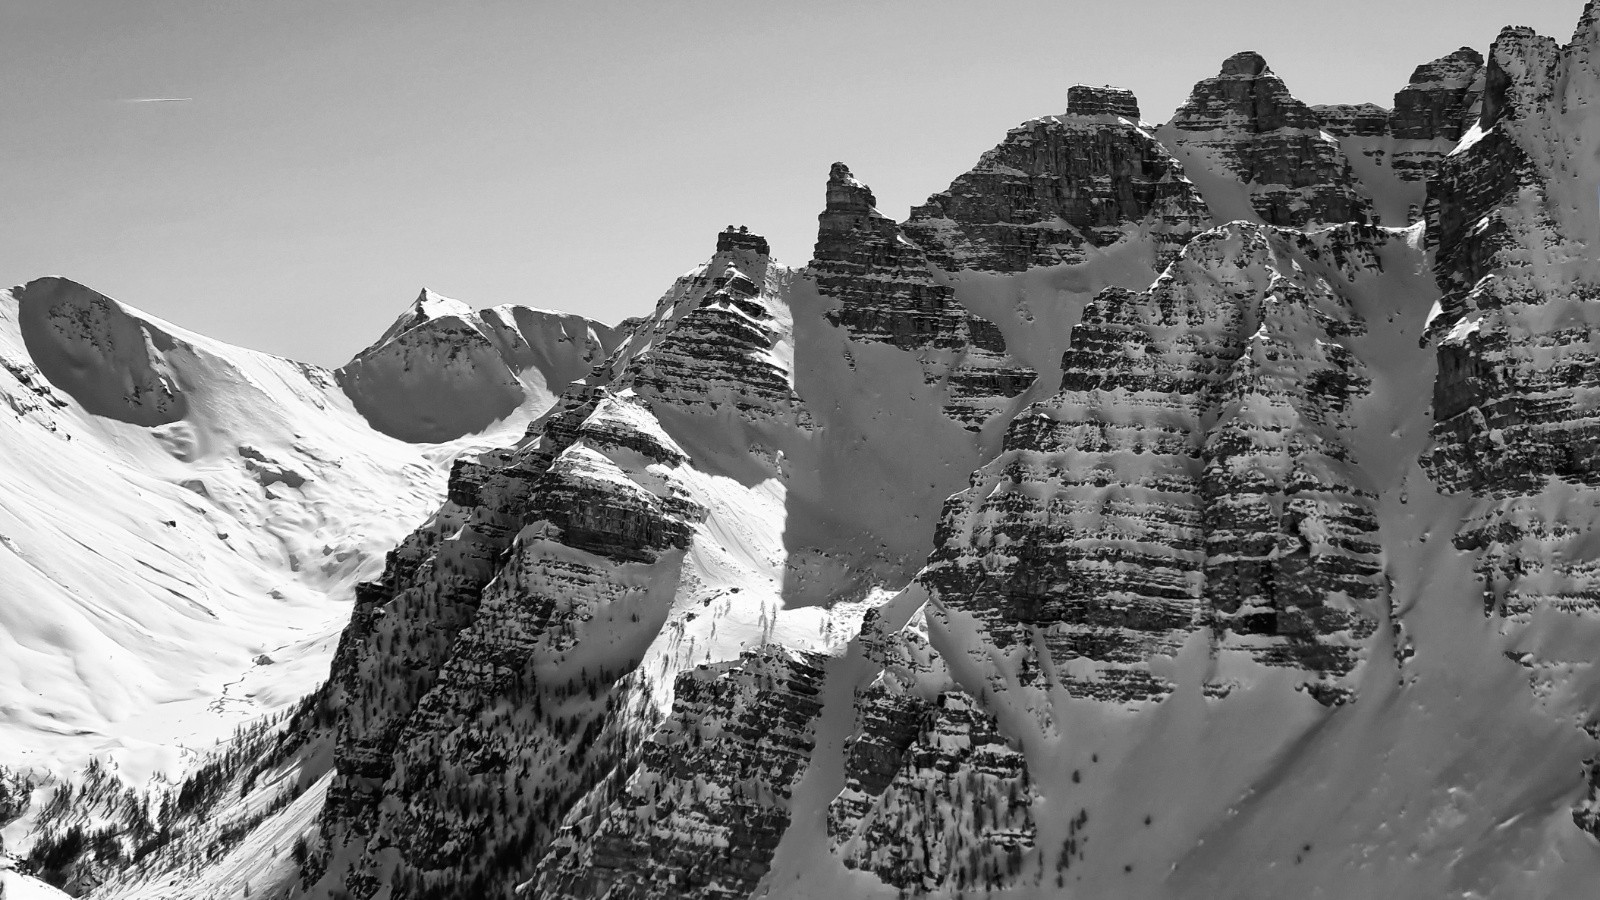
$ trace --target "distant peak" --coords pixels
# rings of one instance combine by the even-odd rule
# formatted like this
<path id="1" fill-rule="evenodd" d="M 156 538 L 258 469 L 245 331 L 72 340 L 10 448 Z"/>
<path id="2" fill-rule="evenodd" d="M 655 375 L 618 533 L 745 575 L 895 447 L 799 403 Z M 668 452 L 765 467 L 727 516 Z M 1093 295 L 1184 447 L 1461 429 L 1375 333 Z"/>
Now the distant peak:
<path id="1" fill-rule="evenodd" d="M 1245 51 L 1233 55 L 1223 62 L 1220 75 L 1224 77 L 1257 77 L 1271 73 L 1264 57 L 1254 51 Z"/>
<path id="2" fill-rule="evenodd" d="M 740 226 L 736 229 L 731 225 L 719 234 L 717 242 L 717 253 L 739 250 L 750 251 L 763 256 L 770 256 L 770 249 L 767 241 L 763 236 L 749 232 L 748 227 Z"/>
<path id="3" fill-rule="evenodd" d="M 1136 97 L 1131 90 L 1110 86 L 1094 86 L 1080 84 L 1069 87 L 1067 111 L 1068 115 L 1110 115 L 1123 117 L 1135 121 L 1140 119 L 1140 111 Z"/>
<path id="4" fill-rule="evenodd" d="M 418 317 L 418 322 L 453 315 L 465 318 L 473 316 L 473 309 L 463 302 L 443 295 L 424 287 L 407 313 Z"/>

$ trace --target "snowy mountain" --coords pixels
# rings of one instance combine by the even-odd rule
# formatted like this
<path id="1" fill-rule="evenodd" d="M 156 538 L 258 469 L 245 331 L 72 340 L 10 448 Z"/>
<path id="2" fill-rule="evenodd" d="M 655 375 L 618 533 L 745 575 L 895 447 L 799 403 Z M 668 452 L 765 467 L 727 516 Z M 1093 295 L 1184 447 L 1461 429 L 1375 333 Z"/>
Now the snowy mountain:
<path id="1" fill-rule="evenodd" d="M 27 773 L 36 781 L 69 775 L 92 758 L 108 762 L 132 785 L 181 774 L 236 727 L 285 710 L 322 682 L 356 584 L 381 572 L 384 554 L 440 502 L 453 460 L 513 439 L 549 402 L 532 392 L 509 418 L 476 435 L 441 444 L 407 444 L 374 430 L 340 388 L 336 373 L 206 340 L 64 279 L 42 279 L 0 295 L 0 392 L 8 414 L 0 436 L 0 694 L 0 772 Z M 577 316 L 553 317 L 517 306 L 504 312 L 532 326 L 521 331 L 542 343 L 524 367 L 530 381 L 570 379 L 600 353 L 610 329 L 592 323 L 573 340 Z M 393 422 L 426 408 L 396 392 L 388 414 Z M 7 845 L 24 840 L 24 822 L 5 830 Z"/>
<path id="2" fill-rule="evenodd" d="M 1600 879 L 1600 749 L 1597 359 L 1600 148 L 1600 0 L 1591 0 L 1568 43 L 1508 27 L 1484 53 L 1465 48 L 1419 66 L 1393 107 L 1304 105 L 1257 52 L 1230 55 L 1164 125 L 1146 122 L 1128 91 L 1074 86 L 1064 112 L 1027 121 L 899 223 L 845 164 L 828 172 L 811 263 L 790 269 L 745 228 L 717 234 L 713 253 L 616 334 L 577 318 L 502 307 L 478 313 L 431 293 L 337 375 L 210 344 L 64 282 L 34 283 L 14 297 L 13 372 L 18 458 L 55 465 L 3 495 L 41 497 L 59 528 L 12 555 L 73 554 L 37 586 L 6 633 L 54 649 L 62 673 L 83 641 L 40 627 L 32 609 L 70 608 L 102 630 L 142 614 L 129 661 L 176 680 L 244 726 L 202 758 L 135 765 L 134 740 L 167 746 L 91 705 L 108 687 L 54 675 L 64 701 L 12 700 L 6 721 L 54 743 L 0 772 L 0 807 L 27 808 L 5 834 L 24 871 L 97 897 L 540 898 L 1084 897 L 1581 897 Z M 93 470 L 47 441 L 122 461 L 124 480 L 51 493 L 52 479 Z M 162 653 L 200 647 L 227 657 L 179 670 Z M 166 528 L 199 542 L 177 575 Z M 187 613 L 199 583 L 218 624 Z M 73 787 L 27 787 L 32 765 Z M 245 680 L 203 693 L 226 670 Z"/>

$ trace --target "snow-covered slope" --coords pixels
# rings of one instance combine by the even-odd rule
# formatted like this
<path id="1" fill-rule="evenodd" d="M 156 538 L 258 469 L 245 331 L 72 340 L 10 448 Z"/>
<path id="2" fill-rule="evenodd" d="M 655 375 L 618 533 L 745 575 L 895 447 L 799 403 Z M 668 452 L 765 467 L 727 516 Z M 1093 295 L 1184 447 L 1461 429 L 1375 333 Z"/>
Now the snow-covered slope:
<path id="1" fill-rule="evenodd" d="M 375 431 L 353 406 L 330 371 L 222 344 L 194 335 L 67 280 L 49 277 L 0 294 L 0 626 L 0 770 L 30 774 L 39 783 L 71 775 L 91 756 L 110 762 L 133 787 L 181 772 L 239 725 L 285 709 L 322 683 L 338 632 L 348 618 L 353 586 L 381 571 L 384 555 L 440 502 L 451 462 L 465 453 L 513 440 L 522 429 L 515 416 L 495 430 L 447 444 L 410 445 Z M 523 343 L 561 347 L 577 317 L 554 318 L 510 307 L 503 318 L 523 321 Z M 525 354 L 524 376 L 540 383 L 569 375 L 574 365 L 547 366 L 554 355 L 544 348 Z M 524 422 L 549 402 L 531 391 L 518 408 Z M 27 846 L 26 822 L 6 831 L 11 847 Z"/>
<path id="2" fill-rule="evenodd" d="M 78 800 L 142 857 L 117 871 L 100 896 L 445 898 L 1184 897 L 1581 897 L 1600 882 L 1600 711 L 1594 347 L 1595 208 L 1600 0 L 1592 0 L 1570 44 L 1508 28 L 1485 54 L 1462 50 L 1419 67 L 1393 109 L 1304 105 L 1254 52 L 1230 56 L 1165 126 L 1146 125 L 1127 91 L 1074 87 L 1065 114 L 1025 122 L 900 224 L 843 163 L 828 172 L 812 263 L 782 267 L 762 237 L 735 229 L 620 336 L 563 322 L 565 344 L 608 350 L 521 433 L 510 404 L 539 390 L 519 366 L 506 320 L 429 294 L 341 376 L 361 404 L 409 390 L 439 433 L 503 420 L 508 439 L 451 467 L 446 499 L 359 584 L 324 687 L 286 720 L 240 732 L 144 822 L 123 799 Z M 56 364 L 61 377 L 144 436 L 205 408 L 167 326 L 101 313 L 103 331 L 144 337 Z"/>

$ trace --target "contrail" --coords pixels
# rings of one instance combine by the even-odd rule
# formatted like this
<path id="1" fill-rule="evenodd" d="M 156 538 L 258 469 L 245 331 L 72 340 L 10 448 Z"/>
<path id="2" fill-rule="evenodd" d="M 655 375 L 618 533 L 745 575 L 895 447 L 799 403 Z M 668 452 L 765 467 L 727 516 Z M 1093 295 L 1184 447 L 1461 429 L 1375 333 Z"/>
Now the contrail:
<path id="1" fill-rule="evenodd" d="M 187 102 L 191 101 L 195 98 L 177 98 L 136 98 L 124 99 L 119 102 L 127 103 L 164 103 Z"/>

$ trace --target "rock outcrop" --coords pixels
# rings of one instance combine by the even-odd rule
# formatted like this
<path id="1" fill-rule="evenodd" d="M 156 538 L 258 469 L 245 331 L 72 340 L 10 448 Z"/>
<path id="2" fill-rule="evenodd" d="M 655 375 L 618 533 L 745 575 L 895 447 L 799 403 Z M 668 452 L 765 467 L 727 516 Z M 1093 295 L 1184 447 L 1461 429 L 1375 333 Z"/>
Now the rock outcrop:
<path id="1" fill-rule="evenodd" d="M 1090 254 L 1123 240 L 1147 240 L 1160 264 L 1168 263 L 1185 241 L 1209 225 L 1207 209 L 1179 163 L 1141 126 L 1135 96 L 1122 89 L 1075 86 L 1069 90 L 1067 112 L 1022 123 L 948 188 L 912 210 L 904 229 L 941 268 L 1017 272 L 1036 266 L 1083 262 Z"/>
<path id="2" fill-rule="evenodd" d="M 1319 106 L 1313 108 L 1327 131 L 1339 139 L 1340 146 L 1352 164 L 1364 194 L 1372 200 L 1375 213 L 1383 225 L 1405 226 L 1422 218 L 1427 182 L 1434 170 L 1477 120 L 1485 76 L 1482 54 L 1470 48 L 1463 48 L 1416 68 L 1407 86 L 1395 94 L 1392 111 L 1372 104 Z"/>
<path id="3" fill-rule="evenodd" d="M 611 805 L 598 815 L 567 826 L 530 886 L 537 897 L 565 900 L 605 897 L 621 900 L 666 900 L 687 896 L 732 900 L 749 896 L 765 873 L 790 820 L 788 801 L 812 750 L 823 678 L 822 657 L 763 647 L 732 663 L 698 668 L 679 676 L 672 713 L 643 745 L 639 768 Z"/>
<path id="4" fill-rule="evenodd" d="M 828 318 L 848 330 L 853 340 L 885 343 L 917 354 L 928 383 L 945 385 L 947 414 L 974 431 L 1032 384 L 1037 374 L 1007 357 L 1005 339 L 995 324 L 972 313 L 955 300 L 954 293 L 918 244 L 908 238 L 903 229 L 876 209 L 872 191 L 854 178 L 846 165 L 835 162 L 829 175 L 825 209 L 819 216 L 819 233 L 811 268 L 821 294 L 840 302 Z"/>
<path id="5" fill-rule="evenodd" d="M 924 580 L 942 606 L 975 616 L 996 648 L 1021 655 L 1036 679 L 1051 670 L 1073 693 L 1124 703 L 1162 696 L 1171 686 L 1149 670 L 1151 658 L 1173 655 L 1194 629 L 1211 627 L 1216 640 L 1244 650 L 1260 663 L 1301 667 L 1319 691 L 1353 667 L 1353 645 L 1370 632 L 1381 585 L 1372 496 L 1360 489 L 1341 429 L 1351 400 L 1365 387 L 1360 363 L 1341 342 L 1365 328 L 1328 276 L 1328 268 L 1376 266 L 1357 241 L 1343 261 L 1321 242 L 1339 240 L 1234 223 L 1198 237 L 1148 292 L 1108 289 L 1087 309 L 1064 357 L 1061 392 L 1013 420 L 1000 457 L 975 474 L 971 490 L 950 499 Z"/>
<path id="6" fill-rule="evenodd" d="M 1242 204 L 1230 198 L 1233 190 L 1201 186 L 1215 216 L 1233 219 L 1248 214 L 1272 225 L 1301 228 L 1314 225 L 1369 221 L 1371 203 L 1358 192 L 1349 162 L 1332 136 L 1324 134 L 1317 112 L 1293 97 L 1259 54 L 1245 51 L 1226 60 L 1217 76 L 1200 81 L 1172 119 L 1155 133 L 1162 143 L 1173 149 L 1186 168 L 1228 173 L 1244 187 Z"/>
<path id="7" fill-rule="evenodd" d="M 648 402 L 712 415 L 725 406 L 752 420 L 797 422 L 802 412 L 792 388 L 792 346 L 785 329 L 758 295 L 778 293 L 784 275 L 772 264 L 766 239 L 745 232 L 728 230 L 718 236 L 716 268 L 696 276 L 689 289 L 704 293 L 693 308 L 674 322 L 671 332 L 659 341 L 628 382 Z"/>
<path id="8" fill-rule="evenodd" d="M 391 553 L 382 579 L 362 587 L 322 702 L 337 738 L 332 786 L 303 874 L 313 896 L 591 900 L 1057 893 L 1087 896 L 1291 896 L 1334 884 L 1340 896 L 1551 895 L 1526 861 L 1566 866 L 1561 884 L 1588 884 L 1600 860 L 1600 763 L 1586 763 L 1600 732 L 1592 649 L 1600 638 L 1600 582 L 1592 526 L 1600 501 L 1600 218 L 1591 201 L 1600 178 L 1600 0 L 1593 0 L 1569 46 L 1510 28 L 1484 59 L 1466 48 L 1418 68 L 1390 110 L 1371 104 L 1306 107 L 1254 52 L 1232 56 L 1159 131 L 1145 126 L 1131 92 L 1075 85 L 1065 114 L 1028 121 L 898 224 L 842 163 L 832 167 L 811 266 L 790 272 L 745 228 L 722 231 L 714 254 L 600 352 L 517 444 L 458 462 L 442 510 Z M 425 299 L 379 346 L 438 333 L 481 370 L 517 373 L 513 319 Z"/>
<path id="9" fill-rule="evenodd" d="M 1457 536 L 1458 545 L 1479 551 L 1487 604 L 1514 613 L 1544 602 L 1586 609 L 1600 600 L 1600 579 L 1570 556 L 1564 513 L 1551 506 L 1580 502 L 1600 484 L 1600 425 L 1591 396 L 1600 385 L 1593 376 L 1600 349 L 1594 330 L 1600 323 L 1600 269 L 1593 261 L 1595 230 L 1592 203 L 1565 207 L 1558 198 L 1590 194 L 1600 167 L 1585 146 L 1593 131 L 1581 110 L 1557 93 L 1563 85 L 1569 96 L 1599 90 L 1592 6 L 1572 43 L 1565 47 L 1525 29 L 1506 29 L 1489 52 L 1480 138 L 1444 161 L 1429 188 L 1429 240 L 1436 248 L 1436 275 L 1445 296 L 1429 327 L 1439 346 L 1433 404 L 1435 449 L 1424 459 L 1431 475 L 1444 490 L 1470 492 L 1485 498 L 1478 515 Z"/>
<path id="10" fill-rule="evenodd" d="M 1586 106 L 1600 95 L 1600 4 L 1590 2 L 1568 45 L 1521 27 L 1503 30 L 1488 53 L 1478 127 L 1439 166 L 1428 188 L 1428 239 L 1435 252 L 1435 275 L 1444 296 L 1428 328 L 1439 358 L 1432 403 L 1434 445 L 1422 460 L 1431 478 L 1445 492 L 1470 494 L 1475 501 L 1453 536 L 1456 548 L 1473 552 L 1485 609 L 1518 644 L 1512 656 L 1533 669 L 1539 697 L 1559 694 L 1571 665 L 1588 666 L 1590 655 L 1554 633 L 1589 633 L 1600 605 L 1600 574 L 1583 535 L 1600 500 L 1600 377 L 1600 289 L 1594 185 L 1600 182 L 1599 136 Z M 1590 796 L 1574 815 L 1580 826 L 1600 836 L 1600 767 L 1590 770 Z M 1569 713 L 1591 730 L 1597 712 L 1592 703 Z"/>

